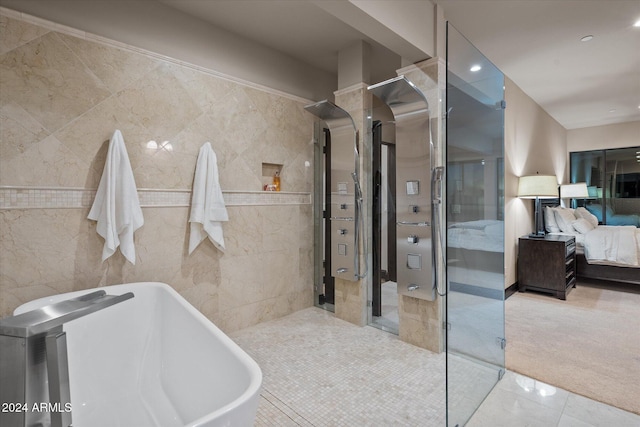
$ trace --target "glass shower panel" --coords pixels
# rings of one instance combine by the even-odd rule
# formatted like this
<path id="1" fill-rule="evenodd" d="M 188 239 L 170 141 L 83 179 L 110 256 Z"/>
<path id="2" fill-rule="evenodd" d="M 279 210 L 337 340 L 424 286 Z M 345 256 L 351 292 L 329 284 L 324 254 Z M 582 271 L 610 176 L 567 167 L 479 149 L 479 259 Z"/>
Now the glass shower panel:
<path id="1" fill-rule="evenodd" d="M 504 373 L 504 193 L 504 75 L 452 26 L 447 24 L 447 119 L 446 123 L 447 241 L 447 296 L 446 301 L 447 343 L 447 426 L 464 426 Z"/>

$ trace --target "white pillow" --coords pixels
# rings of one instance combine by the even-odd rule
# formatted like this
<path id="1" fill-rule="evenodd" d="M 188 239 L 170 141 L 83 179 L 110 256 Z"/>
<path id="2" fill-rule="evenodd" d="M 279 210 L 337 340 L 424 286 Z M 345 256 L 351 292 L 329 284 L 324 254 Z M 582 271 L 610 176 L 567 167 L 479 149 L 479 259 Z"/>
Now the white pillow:
<path id="1" fill-rule="evenodd" d="M 563 208 L 559 208 L 554 211 L 556 221 L 561 231 L 567 233 L 576 232 L 572 224 L 577 219 L 574 214 L 573 209 Z"/>
<path id="2" fill-rule="evenodd" d="M 554 212 L 555 208 L 549 207 L 544 207 L 544 214 L 545 228 L 547 232 L 552 233 L 557 233 L 561 231 L 556 221 Z"/>
<path id="3" fill-rule="evenodd" d="M 594 228 L 598 226 L 598 218 L 586 209 L 587 208 L 582 207 L 578 207 L 575 211 L 575 216 L 579 218 L 582 218 L 588 221 L 593 227 Z"/>
<path id="4" fill-rule="evenodd" d="M 595 228 L 588 220 L 583 218 L 579 218 L 572 223 L 572 225 L 577 232 L 582 234 L 586 234 L 587 233 Z"/>

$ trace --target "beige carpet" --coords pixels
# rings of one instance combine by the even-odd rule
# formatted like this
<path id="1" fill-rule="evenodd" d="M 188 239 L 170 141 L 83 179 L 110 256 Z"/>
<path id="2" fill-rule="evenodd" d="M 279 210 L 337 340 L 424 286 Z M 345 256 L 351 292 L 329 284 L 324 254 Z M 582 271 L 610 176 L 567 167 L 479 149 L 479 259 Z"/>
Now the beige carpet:
<path id="1" fill-rule="evenodd" d="M 640 414 L 640 287 L 611 285 L 604 282 L 579 282 L 577 287 L 568 295 L 566 302 L 547 295 L 532 292 L 516 293 L 506 300 L 505 307 L 507 348 L 506 353 L 506 365 L 508 369 L 589 398 L 629 411 Z"/>

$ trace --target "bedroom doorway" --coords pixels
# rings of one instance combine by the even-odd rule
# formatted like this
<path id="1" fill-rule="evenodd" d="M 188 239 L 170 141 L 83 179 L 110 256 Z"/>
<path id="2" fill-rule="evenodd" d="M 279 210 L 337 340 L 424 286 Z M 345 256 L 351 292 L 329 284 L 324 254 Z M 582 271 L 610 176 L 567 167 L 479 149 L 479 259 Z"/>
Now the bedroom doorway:
<path id="1" fill-rule="evenodd" d="M 464 426 L 504 373 L 505 362 L 504 303 L 504 193 L 504 75 L 453 27 L 447 22 L 446 147 L 446 181 L 447 185 L 446 216 L 447 225 L 446 270 L 447 288 L 446 307 L 447 395 L 447 426 Z"/>

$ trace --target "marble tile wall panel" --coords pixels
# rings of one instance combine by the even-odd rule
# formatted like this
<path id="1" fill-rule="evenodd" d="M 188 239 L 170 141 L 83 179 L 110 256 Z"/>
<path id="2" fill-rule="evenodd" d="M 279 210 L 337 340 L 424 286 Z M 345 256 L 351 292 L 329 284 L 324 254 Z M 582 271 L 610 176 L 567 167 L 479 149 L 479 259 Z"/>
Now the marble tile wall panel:
<path id="1" fill-rule="evenodd" d="M 187 254 L 188 228 L 188 208 L 144 208 L 145 225 L 135 233 L 136 265 L 126 262 L 119 251 L 103 263 L 101 257 L 103 241 L 95 231 L 95 223 L 86 220 L 87 209 L 56 209 L 0 210 L 0 314 L 6 316 L 19 305 L 32 299 L 59 293 L 113 284 L 143 281 L 159 281 L 169 283 L 209 318 L 220 322 L 220 327 L 232 330 L 275 318 L 312 305 L 312 278 L 313 267 L 309 240 L 299 238 L 307 234 L 308 208 L 282 206 L 270 207 L 229 207 L 230 221 L 224 224 L 227 250 L 223 255 L 206 239 L 191 255 Z M 237 229 L 246 229 L 247 224 L 256 224 L 240 239 L 235 238 Z M 290 231 L 291 236 L 281 236 L 284 228 Z M 273 230 L 271 232 L 251 234 L 256 230 Z"/>
<path id="2" fill-rule="evenodd" d="M 215 74 L 132 48 L 54 26 L 45 27 L 4 14 L 0 18 L 0 284 L 0 316 L 6 316 L 22 302 L 52 294 L 124 282 L 161 281 L 172 285 L 203 313 L 230 331 L 313 305 L 312 206 L 313 117 L 304 111 L 301 99 L 241 84 Z M 138 187 L 146 224 L 135 233 L 136 265 L 126 262 L 119 251 L 103 263 L 101 259 L 103 241 L 95 232 L 95 222 L 85 219 L 103 170 L 109 140 L 115 129 L 122 131 Z M 224 226 L 227 251 L 223 254 L 206 241 L 187 256 L 189 199 L 199 147 L 209 140 L 217 155 L 221 183 L 231 218 Z M 265 194 L 262 190 L 262 163 L 282 164 L 282 194 Z"/>
<path id="3" fill-rule="evenodd" d="M 367 322 L 366 301 L 367 294 L 363 279 L 355 282 L 347 281 L 336 277 L 335 282 L 335 313 L 336 317 L 359 326 L 365 326 Z"/>
<path id="4" fill-rule="evenodd" d="M 2 28 L 2 38 L 0 38 L 0 54 L 3 54 L 35 39 L 49 32 L 49 30 L 36 25 L 11 19 L 3 15 L 0 15 L 0 28 Z"/>
<path id="5" fill-rule="evenodd" d="M 403 295 L 399 295 L 398 299 L 399 327 L 399 336 L 402 340 L 437 353 L 444 351 L 442 322 L 444 318 L 440 298 L 433 301 L 424 300 Z"/>

